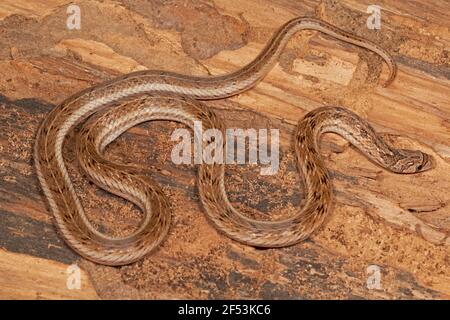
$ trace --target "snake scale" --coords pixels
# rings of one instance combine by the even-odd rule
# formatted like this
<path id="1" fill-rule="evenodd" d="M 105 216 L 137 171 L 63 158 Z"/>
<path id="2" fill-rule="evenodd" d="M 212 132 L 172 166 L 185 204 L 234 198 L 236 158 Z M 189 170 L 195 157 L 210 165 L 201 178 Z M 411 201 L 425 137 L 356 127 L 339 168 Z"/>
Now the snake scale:
<path id="1" fill-rule="evenodd" d="M 169 201 L 158 185 L 148 177 L 134 171 L 128 166 L 108 161 L 102 154 L 106 146 L 128 129 L 144 121 L 159 120 L 169 120 L 182 122 L 195 130 L 193 123 L 200 120 L 204 129 L 213 128 L 224 131 L 223 123 L 201 100 L 223 99 L 243 92 L 256 85 L 272 68 L 289 39 L 300 30 L 316 30 L 338 39 L 372 51 L 381 56 L 389 66 L 390 75 L 384 86 L 392 82 L 396 74 L 396 64 L 388 53 L 376 44 L 348 33 L 318 19 L 300 17 L 291 20 L 282 26 L 254 60 L 239 70 L 225 75 L 204 77 L 190 76 L 165 71 L 149 70 L 131 73 L 84 90 L 68 98 L 49 113 L 39 128 L 34 149 L 34 158 L 37 174 L 60 234 L 69 246 L 83 257 L 101 264 L 114 266 L 128 264 L 140 259 L 158 246 L 168 233 L 171 217 Z M 210 222 L 226 235 L 240 242 L 256 247 L 282 247 L 297 243 L 307 238 L 325 221 L 332 199 L 332 187 L 329 175 L 319 152 L 319 139 L 323 132 L 334 132 L 344 137 L 372 161 L 388 170 L 398 173 L 414 173 L 432 169 L 433 163 L 431 156 L 416 150 L 395 149 L 384 142 L 376 133 L 369 124 L 354 113 L 340 107 L 321 107 L 310 112 L 299 122 L 295 137 L 295 152 L 299 170 L 304 176 L 307 196 L 302 206 L 295 215 L 284 220 L 272 221 L 260 221 L 249 218 L 237 211 L 228 200 L 224 184 L 224 165 L 219 163 L 199 165 L 198 184 L 201 199 Z M 82 127 L 77 139 L 77 155 L 81 168 L 92 181 L 102 188 L 135 203 L 144 213 L 140 227 L 132 234 L 122 238 L 111 237 L 95 229 L 87 218 L 75 191 L 63 159 L 62 149 L 66 137 L 73 128 L 106 107 L 111 107 L 107 112 Z M 199 141 L 204 144 L 212 141 Z"/>

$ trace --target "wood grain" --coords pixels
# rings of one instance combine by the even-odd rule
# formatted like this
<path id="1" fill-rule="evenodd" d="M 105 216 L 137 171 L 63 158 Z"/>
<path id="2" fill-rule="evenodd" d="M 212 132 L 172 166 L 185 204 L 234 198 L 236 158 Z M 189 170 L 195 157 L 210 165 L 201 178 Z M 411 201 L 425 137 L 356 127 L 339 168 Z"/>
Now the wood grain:
<path id="1" fill-rule="evenodd" d="M 68 265 L 49 260 L 34 257 L 27 255 L 8 252 L 0 249 L 0 272 L 2 276 L 0 279 L 0 299 L 24 299 L 28 300 L 35 299 L 99 299 L 94 289 L 91 285 L 87 274 L 83 271 L 80 272 L 80 286 L 71 284 L 67 285 L 68 281 L 68 276 L 72 274 Z"/>

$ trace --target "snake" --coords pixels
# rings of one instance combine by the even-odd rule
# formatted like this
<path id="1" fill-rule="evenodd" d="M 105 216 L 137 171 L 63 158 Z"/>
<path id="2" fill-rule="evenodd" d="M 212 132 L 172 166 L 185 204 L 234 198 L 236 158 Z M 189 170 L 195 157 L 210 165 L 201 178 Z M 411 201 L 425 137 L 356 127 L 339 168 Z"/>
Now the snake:
<path id="1" fill-rule="evenodd" d="M 86 259 L 103 265 L 120 266 L 138 261 L 159 246 L 169 232 L 172 218 L 170 201 L 157 183 L 131 166 L 110 161 L 104 155 L 105 148 L 125 131 L 139 123 L 155 120 L 177 121 L 197 130 L 193 123 L 200 120 L 203 129 L 224 130 L 224 122 L 202 101 L 222 99 L 242 93 L 257 85 L 274 66 L 290 38 L 300 30 L 314 30 L 378 54 L 388 64 L 390 75 L 381 86 L 387 86 L 394 80 L 397 70 L 396 63 L 389 53 L 375 43 L 347 32 L 319 19 L 307 17 L 297 17 L 287 22 L 278 29 L 256 58 L 239 70 L 222 75 L 204 76 L 190 76 L 162 70 L 145 70 L 126 74 L 85 89 L 69 97 L 49 112 L 38 129 L 34 149 L 34 160 L 37 176 L 59 234 L 70 248 Z M 433 157 L 418 150 L 396 149 L 385 142 L 366 121 L 351 111 L 335 106 L 319 107 L 306 114 L 297 127 L 294 146 L 298 169 L 303 176 L 306 194 L 303 204 L 292 217 L 274 221 L 262 221 L 249 218 L 235 209 L 228 199 L 224 181 L 224 164 L 217 162 L 200 164 L 198 171 L 198 191 L 208 219 L 219 230 L 232 239 L 251 246 L 272 248 L 289 246 L 305 240 L 324 223 L 332 203 L 332 186 L 329 173 L 320 154 L 320 138 L 325 131 L 341 135 L 373 162 L 394 173 L 416 173 L 431 169 L 434 164 Z M 83 125 L 76 139 L 76 154 L 81 169 L 96 185 L 137 205 L 143 211 L 143 217 L 136 231 L 124 237 L 113 237 L 97 230 L 89 220 L 73 185 L 64 161 L 63 148 L 67 136 L 77 125 Z M 224 141 L 196 141 L 203 145 L 215 143 L 222 148 Z"/>

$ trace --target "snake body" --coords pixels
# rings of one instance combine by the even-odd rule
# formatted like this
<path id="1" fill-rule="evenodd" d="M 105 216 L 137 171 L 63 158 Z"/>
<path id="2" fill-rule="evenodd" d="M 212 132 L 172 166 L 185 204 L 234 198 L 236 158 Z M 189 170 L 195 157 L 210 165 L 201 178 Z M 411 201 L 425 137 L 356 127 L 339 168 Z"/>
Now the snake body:
<path id="1" fill-rule="evenodd" d="M 141 122 L 158 119 L 179 121 L 193 127 L 193 121 L 201 121 L 204 129 L 215 128 L 223 131 L 223 125 L 216 115 L 199 101 L 225 98 L 245 91 L 257 84 L 273 66 L 291 36 L 302 29 L 317 30 L 336 38 L 370 50 L 380 55 L 389 66 L 390 75 L 385 85 L 393 81 L 396 73 L 396 66 L 390 55 L 376 44 L 345 32 L 325 22 L 310 18 L 296 18 L 283 25 L 257 57 L 245 67 L 226 75 L 206 77 L 187 76 L 170 72 L 150 70 L 132 73 L 84 90 L 67 99 L 51 111 L 40 126 L 36 139 L 34 158 L 38 177 L 60 233 L 68 245 L 85 258 L 105 265 L 124 265 L 138 260 L 158 246 L 167 234 L 171 219 L 168 200 L 156 183 L 126 166 L 110 162 L 103 157 L 103 150 L 112 141 L 127 129 Z M 400 173 L 412 173 L 427 170 L 433 166 L 431 157 L 419 151 L 394 149 L 380 139 L 369 124 L 350 111 L 337 107 L 323 107 L 308 113 L 298 126 L 295 147 L 299 169 L 304 175 L 307 196 L 303 206 L 293 217 L 279 221 L 267 222 L 250 219 L 235 210 L 228 200 L 224 185 L 224 168 L 222 164 L 202 164 L 199 169 L 198 183 L 201 199 L 208 217 L 217 228 L 233 239 L 253 246 L 264 247 L 279 247 L 294 244 L 306 238 L 323 223 L 331 203 L 332 191 L 329 175 L 319 153 L 318 140 L 322 132 L 332 132 L 342 135 L 372 160 L 388 170 Z M 89 126 L 84 126 L 78 138 L 77 153 L 82 169 L 99 186 L 131 201 L 140 207 L 144 213 L 143 221 L 137 231 L 124 238 L 109 237 L 95 229 L 88 220 L 73 187 L 63 159 L 62 148 L 66 136 L 75 126 L 103 108 L 118 104 Z"/>

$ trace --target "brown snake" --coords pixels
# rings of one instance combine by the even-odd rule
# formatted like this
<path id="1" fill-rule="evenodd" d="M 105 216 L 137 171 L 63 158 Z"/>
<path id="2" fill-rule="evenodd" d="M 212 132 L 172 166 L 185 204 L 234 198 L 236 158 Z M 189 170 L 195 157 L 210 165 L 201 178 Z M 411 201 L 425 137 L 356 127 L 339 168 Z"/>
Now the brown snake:
<path id="1" fill-rule="evenodd" d="M 388 53 L 376 44 L 345 32 L 325 22 L 310 18 L 297 18 L 288 22 L 279 29 L 259 55 L 249 64 L 237 71 L 226 75 L 206 77 L 189 76 L 163 71 L 141 71 L 125 75 L 79 92 L 53 109 L 42 123 L 37 135 L 34 158 L 38 177 L 55 219 L 59 232 L 70 247 L 87 259 L 106 265 L 123 265 L 136 261 L 158 246 L 168 232 L 171 218 L 168 200 L 159 187 L 146 176 L 135 172 L 128 166 L 112 163 L 103 157 L 102 152 L 107 145 L 129 128 L 142 122 L 158 119 L 172 120 L 184 123 L 192 127 L 193 121 L 201 121 L 204 129 L 213 128 L 224 129 L 216 115 L 198 100 L 220 99 L 241 93 L 254 86 L 266 75 L 276 62 L 285 45 L 294 33 L 303 29 L 317 30 L 341 40 L 370 50 L 380 55 L 390 67 L 390 75 L 385 85 L 393 81 L 396 73 L 396 64 Z M 295 150 L 299 169 L 304 175 L 307 196 L 303 206 L 296 214 L 288 219 L 268 222 L 249 219 L 233 208 L 227 197 L 224 185 L 224 166 L 220 164 L 202 164 L 199 168 L 198 185 L 202 202 L 210 220 L 220 230 L 233 239 L 253 246 L 264 247 L 280 247 L 294 244 L 305 239 L 323 223 L 331 203 L 332 188 L 329 176 L 319 153 L 319 137 L 324 132 L 333 132 L 343 136 L 371 160 L 391 171 L 401 173 L 413 173 L 430 169 L 433 165 L 432 157 L 419 151 L 394 149 L 381 140 L 368 123 L 351 112 L 339 107 L 323 107 L 310 112 L 299 123 L 296 135 Z M 83 127 L 78 138 L 77 153 L 81 167 L 90 178 L 101 187 L 138 205 L 144 213 L 144 218 L 137 231 L 125 238 L 113 238 L 98 231 L 90 223 L 76 194 L 63 160 L 62 149 L 64 141 L 70 130 L 96 112 L 112 104 L 117 105 L 90 125 Z"/>

